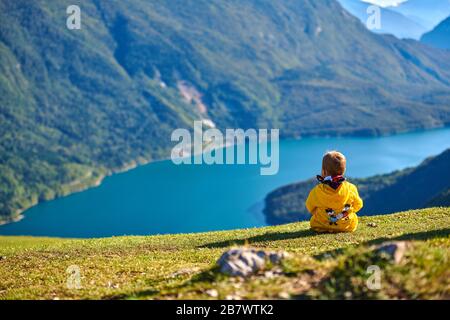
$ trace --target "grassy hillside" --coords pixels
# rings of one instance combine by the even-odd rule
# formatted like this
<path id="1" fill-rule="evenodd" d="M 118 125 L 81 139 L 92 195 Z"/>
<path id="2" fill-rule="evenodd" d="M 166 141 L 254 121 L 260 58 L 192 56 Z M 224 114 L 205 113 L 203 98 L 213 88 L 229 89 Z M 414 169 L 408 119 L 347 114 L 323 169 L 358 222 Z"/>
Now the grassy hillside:
<path id="1" fill-rule="evenodd" d="M 441 126 L 450 123 L 450 53 L 427 47 L 419 43 L 372 34 L 358 20 L 347 13 L 334 0 L 232 1 L 183 0 L 163 1 L 131 1 L 83 0 L 77 2 L 81 10 L 81 30 L 66 29 L 66 9 L 73 1 L 21 0 L 0 0 L 0 186 L 0 219 L 13 216 L 38 201 L 51 199 L 96 183 L 103 175 L 134 164 L 169 156 L 170 134 L 175 127 L 191 127 L 193 119 L 211 119 L 220 128 L 280 128 L 283 137 L 306 135 L 373 135 Z"/>
<path id="2" fill-rule="evenodd" d="M 437 206 L 447 206 L 450 201 L 450 174 L 448 167 L 450 160 L 450 148 L 439 155 L 426 159 L 419 166 L 372 177 L 348 180 L 357 186 L 361 197 L 364 201 L 364 208 L 357 214 L 362 215 L 384 214 L 418 208 Z M 318 184 L 316 179 L 294 183 L 278 188 L 266 195 L 264 213 L 269 224 L 277 224 L 309 219 L 310 215 L 305 208 L 305 202 L 311 189 Z"/>
<path id="3" fill-rule="evenodd" d="M 307 222 L 303 222 L 264 228 L 205 233 L 139 237 L 119 237 L 85 240 L 20 237 L 0 237 L 0 299 L 144 299 L 211 298 L 207 290 L 216 288 L 219 298 L 283 298 L 293 297 L 314 298 L 450 298 L 450 237 L 450 208 L 433 208 L 382 216 L 362 217 L 358 231 L 351 234 L 317 234 L 311 231 Z M 260 248 L 287 250 L 292 256 L 282 265 L 282 274 L 274 276 L 255 276 L 242 281 L 219 274 L 214 263 L 225 249 L 231 246 L 245 244 Z M 389 239 L 411 241 L 411 247 L 402 263 L 395 265 L 376 260 L 368 249 L 369 245 L 380 243 Z M 376 263 L 383 269 L 382 290 L 369 292 L 365 287 L 366 267 Z M 69 275 L 66 271 L 68 266 L 79 266 L 82 289 L 68 289 L 66 285 Z"/>

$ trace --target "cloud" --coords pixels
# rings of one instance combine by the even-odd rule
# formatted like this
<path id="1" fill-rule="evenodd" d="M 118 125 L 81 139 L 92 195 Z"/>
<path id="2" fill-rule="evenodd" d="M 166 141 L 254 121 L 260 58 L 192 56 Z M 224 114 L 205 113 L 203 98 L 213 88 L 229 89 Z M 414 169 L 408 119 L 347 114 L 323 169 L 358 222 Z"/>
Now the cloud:
<path id="1" fill-rule="evenodd" d="M 404 2 L 409 1 L 407 0 L 362 0 L 362 2 L 370 3 L 373 4 L 377 5 L 381 7 L 395 7 Z"/>

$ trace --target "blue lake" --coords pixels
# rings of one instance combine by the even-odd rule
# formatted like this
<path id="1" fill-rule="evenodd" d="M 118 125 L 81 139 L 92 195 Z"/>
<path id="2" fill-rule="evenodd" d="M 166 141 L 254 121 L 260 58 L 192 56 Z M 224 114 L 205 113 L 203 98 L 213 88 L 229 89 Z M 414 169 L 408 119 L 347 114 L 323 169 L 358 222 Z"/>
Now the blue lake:
<path id="1" fill-rule="evenodd" d="M 152 163 L 127 172 L 107 177 L 99 187 L 40 204 L 26 211 L 24 219 L 16 223 L 0 226 L 0 235 L 25 235 L 71 237 L 100 237 L 118 235 L 139 235 L 194 232 L 263 226 L 265 222 L 262 212 L 265 195 L 276 187 L 296 181 L 312 177 L 320 173 L 321 157 L 326 150 L 337 149 L 343 152 L 347 157 L 347 176 L 364 177 L 416 165 L 428 156 L 435 155 L 450 147 L 450 128 L 375 138 L 308 138 L 297 140 L 280 141 L 280 165 L 278 174 L 271 176 L 261 176 L 259 165 L 175 165 L 170 160 Z"/>

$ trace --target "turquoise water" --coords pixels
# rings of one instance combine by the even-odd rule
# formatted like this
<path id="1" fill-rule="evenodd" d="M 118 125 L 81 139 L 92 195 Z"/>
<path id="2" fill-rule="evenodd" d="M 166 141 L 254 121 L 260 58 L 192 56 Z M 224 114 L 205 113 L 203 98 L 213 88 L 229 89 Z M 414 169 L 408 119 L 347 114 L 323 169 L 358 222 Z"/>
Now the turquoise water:
<path id="1" fill-rule="evenodd" d="M 41 204 L 26 211 L 24 219 L 16 223 L 0 226 L 0 235 L 26 235 L 72 237 L 100 237 L 116 235 L 138 235 L 193 232 L 252 227 L 266 225 L 262 212 L 264 196 L 276 187 L 320 174 L 321 156 L 326 150 L 337 149 L 346 154 L 348 163 L 347 176 L 364 177 L 416 165 L 425 158 L 439 153 L 450 146 L 450 128 L 378 138 L 308 138 L 297 140 L 281 141 L 280 146 L 280 165 L 279 174 L 272 176 L 261 176 L 257 165 L 175 165 L 170 161 L 155 162 L 121 174 L 107 177 L 99 187 Z"/>

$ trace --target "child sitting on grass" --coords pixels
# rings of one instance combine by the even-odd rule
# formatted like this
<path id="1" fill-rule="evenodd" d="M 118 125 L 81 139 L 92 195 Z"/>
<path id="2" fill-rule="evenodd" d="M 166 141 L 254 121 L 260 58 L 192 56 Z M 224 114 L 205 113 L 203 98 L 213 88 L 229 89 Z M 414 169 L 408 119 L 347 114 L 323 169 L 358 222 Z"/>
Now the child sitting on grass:
<path id="1" fill-rule="evenodd" d="M 321 176 L 316 176 L 320 183 L 312 189 L 306 201 L 306 208 L 312 215 L 310 223 L 312 229 L 319 232 L 352 232 L 356 230 L 358 223 L 358 219 L 356 213 L 362 208 L 363 204 L 362 200 L 359 196 L 356 186 L 346 181 L 344 175 L 346 168 L 346 158 L 342 153 L 335 151 L 330 151 L 325 154 L 322 161 L 322 169 Z"/>

